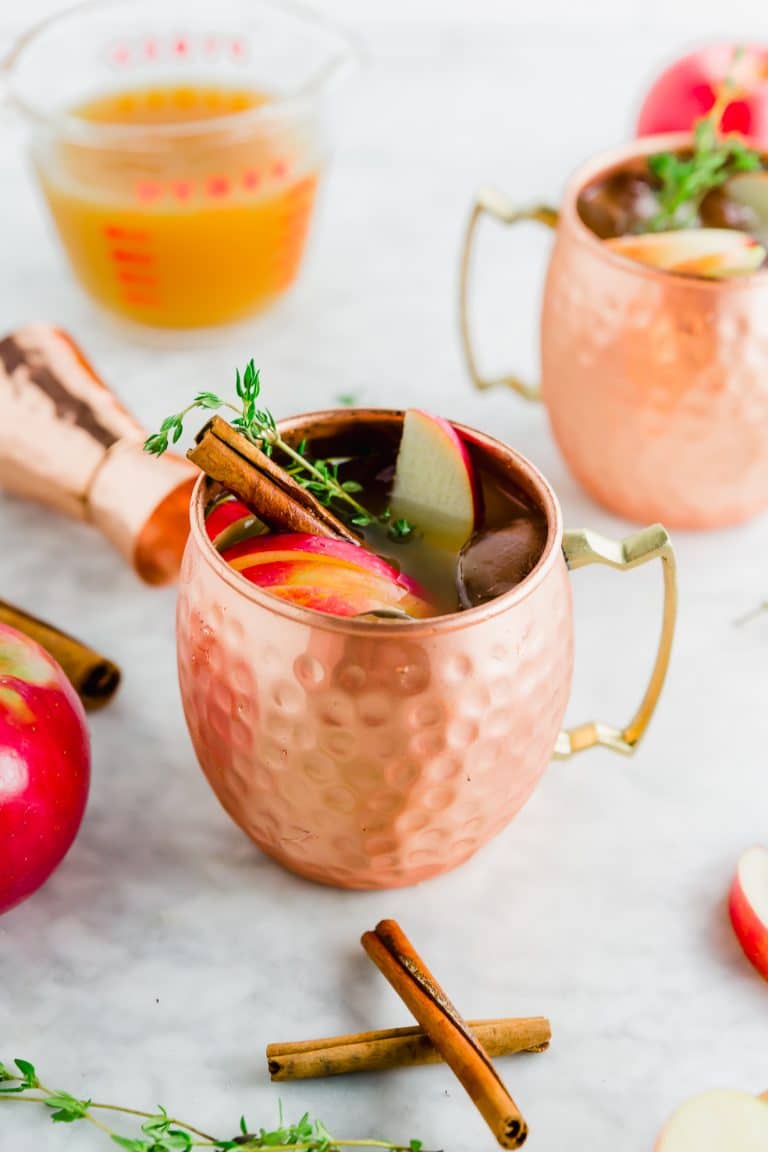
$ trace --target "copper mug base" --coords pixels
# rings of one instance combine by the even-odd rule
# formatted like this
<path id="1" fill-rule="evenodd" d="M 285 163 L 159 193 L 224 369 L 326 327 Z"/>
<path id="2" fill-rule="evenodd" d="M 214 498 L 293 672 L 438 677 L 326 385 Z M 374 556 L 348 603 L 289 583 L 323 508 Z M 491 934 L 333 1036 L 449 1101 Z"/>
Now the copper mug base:
<path id="1" fill-rule="evenodd" d="M 713 529 L 747 520 L 768 508 L 768 340 L 763 319 L 768 312 L 768 271 L 716 281 L 681 275 L 639 264 L 611 250 L 581 221 L 576 204 L 583 188 L 634 157 L 683 148 L 691 139 L 686 134 L 645 138 L 586 164 L 569 182 L 560 211 L 542 206 L 520 211 L 493 189 L 481 192 L 472 211 L 464 249 L 461 280 L 462 336 L 470 376 L 479 388 L 501 383 L 545 404 L 556 441 L 574 475 L 593 498 L 613 512 L 637 522 L 661 520 L 670 528 Z M 483 214 L 507 224 L 533 219 L 555 229 L 555 242 L 548 268 L 541 319 L 541 390 L 531 387 L 512 375 L 489 380 L 478 368 L 468 320 L 469 262 L 476 225 Z"/>
<path id="2" fill-rule="evenodd" d="M 633 751 L 654 711 L 669 659 L 675 615 L 674 557 L 666 532 L 659 525 L 618 542 L 586 532 L 563 533 L 559 505 L 547 481 L 528 461 L 489 436 L 458 426 L 471 454 L 500 479 L 512 477 L 547 514 L 548 538 L 538 565 L 516 589 L 481 607 L 428 620 L 366 622 L 329 616 L 284 602 L 252 584 L 225 563 L 209 541 L 203 524 L 207 479 L 199 479 L 191 506 L 191 532 L 182 566 L 178 611 L 178 662 L 182 697 L 190 734 L 202 768 L 224 808 L 263 851 L 295 873 L 325 884 L 361 889 L 390 888 L 416 883 L 457 867 L 506 826 L 525 803 L 551 760 L 600 744 L 624 753 Z M 623 728 L 592 722 L 563 733 L 561 727 L 571 684 L 573 653 L 572 603 L 568 568 L 599 562 L 624 570 L 657 557 L 663 563 L 665 604 L 659 651 L 648 689 L 634 718 Z M 281 423 L 282 435 L 312 443 L 313 429 L 398 430 L 403 413 L 346 410 L 294 418 Z"/>

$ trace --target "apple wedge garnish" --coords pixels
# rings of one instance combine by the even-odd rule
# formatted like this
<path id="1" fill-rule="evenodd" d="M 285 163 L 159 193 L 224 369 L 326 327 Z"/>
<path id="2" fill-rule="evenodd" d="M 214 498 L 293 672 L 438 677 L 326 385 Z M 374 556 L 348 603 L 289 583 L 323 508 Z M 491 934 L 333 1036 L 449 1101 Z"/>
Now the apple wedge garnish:
<path id="1" fill-rule="evenodd" d="M 230 496 L 219 500 L 208 513 L 205 520 L 206 533 L 216 548 L 221 551 L 247 537 L 263 535 L 267 531 L 266 527 L 246 505 L 236 498 Z"/>
<path id="2" fill-rule="evenodd" d="M 761 975 L 768 980 L 768 848 L 756 846 L 746 851 L 740 858 L 729 896 L 729 913 L 735 933 L 746 956 Z"/>
<path id="3" fill-rule="evenodd" d="M 768 233 L 768 171 L 758 171 L 740 173 L 732 177 L 725 186 L 724 190 L 728 197 L 740 205 L 749 209 L 755 220 L 755 232 L 763 239 Z"/>
<path id="4" fill-rule="evenodd" d="M 363 548 L 345 541 L 297 533 L 270 536 L 245 540 L 222 552 L 223 559 L 252 583 L 287 601 L 329 614 L 347 617 L 392 610 L 418 618 L 434 615 L 434 608 L 423 588 L 414 580 L 398 571 L 384 560 Z"/>
<path id="5" fill-rule="evenodd" d="M 405 413 L 390 502 L 390 508 L 393 519 L 405 518 L 413 523 L 428 541 L 436 545 L 458 551 L 473 533 L 479 511 L 480 495 L 471 460 L 465 444 L 449 422 L 421 410 L 411 409 Z"/>
<path id="6" fill-rule="evenodd" d="M 667 271 L 712 278 L 744 274 L 755 271 L 764 261 L 767 252 L 751 235 L 732 229 L 701 228 L 642 234 L 638 236 L 625 236 L 603 241 L 612 250 L 630 259 Z"/>
<path id="7" fill-rule="evenodd" d="M 713 1090 L 690 1099 L 674 1113 L 663 1130 L 655 1146 L 655 1152 L 765 1152 L 768 1147 L 768 1103 L 747 1093 L 733 1090 Z"/>

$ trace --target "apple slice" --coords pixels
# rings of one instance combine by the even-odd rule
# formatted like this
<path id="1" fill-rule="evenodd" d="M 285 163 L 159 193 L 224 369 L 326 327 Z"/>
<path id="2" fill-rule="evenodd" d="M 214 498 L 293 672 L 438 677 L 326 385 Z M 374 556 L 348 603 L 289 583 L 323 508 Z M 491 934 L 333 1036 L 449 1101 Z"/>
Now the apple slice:
<path id="1" fill-rule="evenodd" d="M 458 551 L 473 533 L 479 509 L 480 493 L 466 446 L 449 421 L 420 410 L 410 409 L 405 414 L 390 503 L 393 518 L 407 518 L 434 544 Z"/>
<path id="2" fill-rule="evenodd" d="M 757 171 L 740 173 L 730 179 L 725 186 L 724 191 L 729 198 L 744 207 L 750 210 L 755 220 L 755 231 L 763 241 L 768 234 L 768 171 Z"/>
<path id="3" fill-rule="evenodd" d="M 758 846 L 750 849 L 741 856 L 729 895 L 729 913 L 734 930 L 743 950 L 750 961 L 761 975 L 768 980 L 768 848 Z"/>
<path id="4" fill-rule="evenodd" d="M 629 235 L 603 241 L 612 250 L 631 259 L 668 271 L 712 277 L 729 276 L 751 272 L 758 268 L 765 258 L 765 250 L 751 235 L 731 229 L 701 228 L 642 234 L 638 236 Z"/>
<path id="5" fill-rule="evenodd" d="M 381 558 L 361 547 L 345 541 L 302 534 L 284 534 L 243 541 L 221 553 L 226 562 L 250 581 L 282 599 L 329 614 L 350 617 L 378 611 L 399 610 L 417 619 L 435 614 L 425 590 L 415 581 L 401 573 Z"/>
<path id="6" fill-rule="evenodd" d="M 655 1152 L 765 1152 L 768 1147 L 768 1103 L 745 1092 L 730 1090 L 713 1090 L 695 1097 L 685 1103 L 674 1113 L 663 1130 L 655 1146 Z"/>
<path id="7" fill-rule="evenodd" d="M 679 264 L 672 269 L 675 273 L 700 276 L 710 278 L 724 278 L 747 274 L 755 271 L 763 264 L 766 254 L 765 248 L 752 237 L 746 236 L 747 243 L 740 247 L 707 254 Z"/>
<path id="8" fill-rule="evenodd" d="M 263 535 L 267 531 L 266 527 L 244 503 L 232 496 L 226 496 L 216 502 L 205 518 L 205 527 L 207 535 L 217 549 L 221 551 L 247 537 Z"/>

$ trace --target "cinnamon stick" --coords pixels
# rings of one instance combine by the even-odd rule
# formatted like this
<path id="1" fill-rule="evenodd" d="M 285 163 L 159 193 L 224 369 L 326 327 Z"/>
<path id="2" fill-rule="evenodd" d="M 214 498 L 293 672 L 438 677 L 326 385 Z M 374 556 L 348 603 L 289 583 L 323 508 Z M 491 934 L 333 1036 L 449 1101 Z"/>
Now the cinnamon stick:
<path id="1" fill-rule="evenodd" d="M 501 1146 L 512 1149 L 520 1148 L 529 1135 L 527 1125 L 519 1109 L 502 1082 L 487 1053 L 425 965 L 397 923 L 392 920 L 382 920 L 373 932 L 366 932 L 360 940 L 367 953 L 397 992 L 468 1093 Z"/>
<path id="2" fill-rule="evenodd" d="M 442 1056 L 422 1029 L 414 1026 L 304 1041 L 268 1044 L 266 1052 L 269 1072 L 273 1081 L 307 1079 L 397 1068 L 441 1062 Z M 468 1026 L 490 1056 L 503 1056 L 521 1052 L 542 1052 L 548 1047 L 551 1037 L 549 1021 L 541 1017 L 469 1021 Z"/>
<path id="3" fill-rule="evenodd" d="M 117 690 L 121 677 L 120 669 L 111 661 L 78 640 L 28 613 L 0 600 L 0 620 L 35 640 L 57 661 L 80 697 L 86 710 L 93 711 L 105 706 Z"/>
<path id="4" fill-rule="evenodd" d="M 195 445 L 187 454 L 189 459 L 235 495 L 271 529 L 276 531 L 301 532 L 359 543 L 359 539 L 335 515 L 246 437 L 220 417 L 214 417 L 197 436 Z"/>

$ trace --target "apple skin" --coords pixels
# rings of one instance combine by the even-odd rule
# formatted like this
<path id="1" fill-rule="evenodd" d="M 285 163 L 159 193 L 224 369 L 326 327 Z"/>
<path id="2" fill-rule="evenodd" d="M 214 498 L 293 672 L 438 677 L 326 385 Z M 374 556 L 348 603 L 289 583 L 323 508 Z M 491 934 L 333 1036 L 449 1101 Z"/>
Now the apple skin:
<path id="1" fill-rule="evenodd" d="M 672 272 L 714 278 L 751 273 L 758 269 L 765 259 L 766 251 L 751 235 L 730 229 L 700 228 L 623 236 L 602 242 L 613 251 L 638 262 Z"/>
<path id="2" fill-rule="evenodd" d="M 83 706 L 59 665 L 35 641 L 0 623 L 0 861 L 0 914 L 23 902 L 42 885 L 61 862 L 76 837 L 85 810 L 90 782 L 90 745 Z"/>
<path id="3" fill-rule="evenodd" d="M 380 609 L 400 609 L 417 618 L 424 618 L 434 613 L 428 596 L 418 583 L 363 547 L 341 540 L 296 533 L 276 535 L 245 540 L 222 552 L 222 558 L 248 580 L 284 600 L 333 615 L 349 617 Z"/>
<path id="4" fill-rule="evenodd" d="M 653 83 L 641 106 L 637 126 L 637 136 L 690 130 L 696 120 L 705 115 L 714 104 L 716 91 L 732 69 L 735 44 L 717 43 L 705 46 L 679 59 L 667 67 Z M 749 138 L 762 147 L 768 148 L 768 49 L 760 44 L 744 45 L 743 55 L 735 66 L 736 96 L 726 107 L 721 126 L 725 132 L 736 132 Z"/>
<path id="5" fill-rule="evenodd" d="M 746 892 L 745 871 L 752 864 L 760 864 L 768 881 L 768 849 L 756 847 L 745 852 L 740 861 L 729 894 L 729 914 L 734 931 L 745 954 L 756 970 L 764 979 L 768 980 L 768 924 L 763 922 Z"/>

